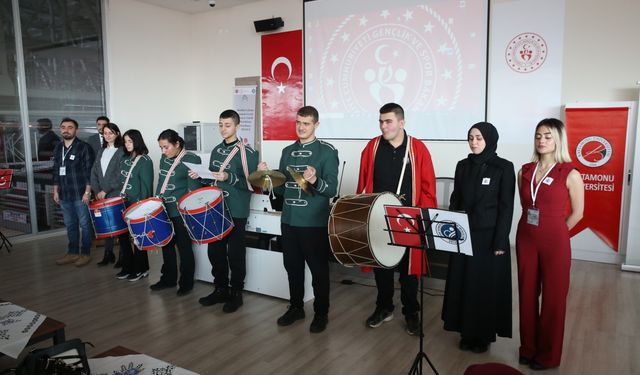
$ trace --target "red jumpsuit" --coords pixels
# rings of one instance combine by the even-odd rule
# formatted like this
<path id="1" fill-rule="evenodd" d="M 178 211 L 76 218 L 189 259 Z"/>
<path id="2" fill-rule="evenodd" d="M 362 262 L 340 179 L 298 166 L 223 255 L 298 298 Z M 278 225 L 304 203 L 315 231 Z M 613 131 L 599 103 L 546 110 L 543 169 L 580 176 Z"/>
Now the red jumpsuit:
<path id="1" fill-rule="evenodd" d="M 519 289 L 520 317 L 520 356 L 534 360 L 545 367 L 559 367 L 561 360 L 566 310 L 566 300 L 569 288 L 571 256 L 569 229 L 566 224 L 567 210 L 570 201 L 567 185 L 567 177 L 574 167 L 571 163 L 557 163 L 540 185 L 534 206 L 539 210 L 539 226 L 527 223 L 528 209 L 532 208 L 531 183 L 536 163 L 523 164 L 520 191 L 520 197 L 523 213 L 518 225 L 516 243 Z M 534 180 L 534 188 L 540 182 Z M 541 306 L 538 305 L 542 293 Z"/>

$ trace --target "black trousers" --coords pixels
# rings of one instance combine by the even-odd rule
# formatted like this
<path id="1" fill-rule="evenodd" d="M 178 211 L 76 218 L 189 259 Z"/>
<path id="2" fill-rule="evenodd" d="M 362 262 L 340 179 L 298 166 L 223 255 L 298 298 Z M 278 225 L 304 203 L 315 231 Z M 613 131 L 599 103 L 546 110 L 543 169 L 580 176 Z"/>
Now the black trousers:
<path id="1" fill-rule="evenodd" d="M 229 270 L 231 274 L 230 286 L 234 289 L 242 290 L 244 286 L 244 281 L 246 274 L 246 256 L 245 233 L 246 219 L 233 218 L 234 226 L 232 230 L 226 237 L 219 241 L 213 242 L 208 244 L 208 257 L 212 266 L 212 274 L 214 278 L 214 285 L 219 288 L 225 288 L 229 287 Z"/>
<path id="2" fill-rule="evenodd" d="M 312 275 L 312 284 L 315 297 L 314 304 L 314 313 L 319 314 L 327 314 L 329 309 L 329 247 L 327 227 L 301 227 L 291 226 L 285 223 L 281 224 L 283 248 L 283 260 L 288 276 L 291 306 L 302 308 L 304 303 L 305 261 L 309 267 Z"/>
<path id="3" fill-rule="evenodd" d="M 161 270 L 162 275 L 160 280 L 167 285 L 175 285 L 177 280 L 180 288 L 191 289 L 194 283 L 194 278 L 195 260 L 192 247 L 192 243 L 182 218 L 178 216 L 170 218 L 174 227 L 174 235 L 171 241 L 167 245 L 162 248 L 163 264 Z M 180 259 L 180 277 L 178 280 L 177 263 L 176 245 Z"/>
<path id="4" fill-rule="evenodd" d="M 401 290 L 401 301 L 403 306 L 402 311 L 404 316 L 419 312 L 419 304 L 417 298 L 418 281 L 417 276 L 408 274 L 408 259 L 409 251 L 405 249 L 405 253 L 397 267 L 400 275 L 399 279 Z M 376 303 L 377 307 L 390 311 L 394 310 L 393 298 L 394 294 L 394 279 L 395 269 L 374 268 L 374 272 L 377 289 L 377 299 Z"/>
<path id="5" fill-rule="evenodd" d="M 131 240 L 129 232 L 117 236 L 119 237 L 121 259 L 123 267 L 122 270 L 124 274 L 136 274 L 145 272 L 149 270 L 148 256 L 147 251 L 142 251 L 131 244 Z"/>

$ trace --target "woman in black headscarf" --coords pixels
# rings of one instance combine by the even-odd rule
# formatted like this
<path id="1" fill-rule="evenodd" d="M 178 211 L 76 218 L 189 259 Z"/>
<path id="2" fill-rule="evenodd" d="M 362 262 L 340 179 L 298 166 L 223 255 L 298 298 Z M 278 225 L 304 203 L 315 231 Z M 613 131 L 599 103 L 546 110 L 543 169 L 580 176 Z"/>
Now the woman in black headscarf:
<path id="1" fill-rule="evenodd" d="M 511 268 L 509 235 L 512 222 L 515 186 L 514 164 L 496 155 L 498 136 L 496 128 L 491 123 L 481 122 L 472 126 L 468 133 L 468 141 L 471 153 L 456 165 L 454 188 L 450 201 L 450 209 L 468 213 L 473 253 L 473 257 L 454 253 L 450 258 L 442 314 L 445 330 L 460 332 L 461 338 L 459 346 L 461 350 L 468 350 L 478 353 L 486 352 L 491 342 L 495 342 L 496 336 L 511 337 L 512 332 L 511 287 Z"/>

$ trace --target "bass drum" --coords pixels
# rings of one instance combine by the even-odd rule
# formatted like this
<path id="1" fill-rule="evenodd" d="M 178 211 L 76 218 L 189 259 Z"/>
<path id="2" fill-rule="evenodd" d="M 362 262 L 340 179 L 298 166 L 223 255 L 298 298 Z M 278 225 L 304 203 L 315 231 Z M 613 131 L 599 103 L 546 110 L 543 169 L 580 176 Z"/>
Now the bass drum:
<path id="1" fill-rule="evenodd" d="M 387 228 L 384 205 L 403 205 L 398 197 L 391 193 L 379 193 L 377 194 L 364 194 L 344 196 L 335 203 L 331 210 L 328 226 L 330 246 L 333 254 L 340 263 L 346 266 L 367 266 L 383 268 L 393 268 L 400 262 L 406 250 L 401 247 L 389 245 L 391 241 Z"/>

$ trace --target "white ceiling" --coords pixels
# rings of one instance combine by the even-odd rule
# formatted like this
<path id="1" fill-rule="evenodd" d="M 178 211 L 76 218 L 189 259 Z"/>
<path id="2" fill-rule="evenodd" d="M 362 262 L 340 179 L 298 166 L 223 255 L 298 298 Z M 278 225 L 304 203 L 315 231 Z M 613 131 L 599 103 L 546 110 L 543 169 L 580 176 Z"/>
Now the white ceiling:
<path id="1" fill-rule="evenodd" d="M 138 0 L 146 3 L 182 12 L 190 14 L 202 13 L 203 12 L 214 11 L 218 9 L 231 7 L 243 4 L 259 1 L 260 0 L 216 0 L 216 6 L 212 8 L 208 5 L 208 0 Z"/>

